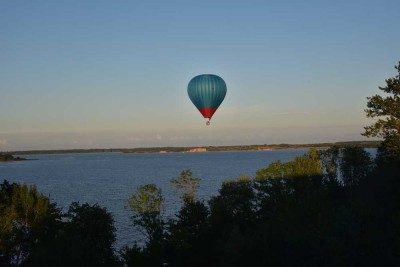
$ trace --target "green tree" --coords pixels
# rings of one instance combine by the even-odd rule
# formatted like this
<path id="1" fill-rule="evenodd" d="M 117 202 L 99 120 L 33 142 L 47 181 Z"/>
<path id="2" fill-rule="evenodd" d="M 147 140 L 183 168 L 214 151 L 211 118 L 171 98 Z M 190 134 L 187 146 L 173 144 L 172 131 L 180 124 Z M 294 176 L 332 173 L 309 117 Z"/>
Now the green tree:
<path id="1" fill-rule="evenodd" d="M 0 152 L 0 161 L 13 161 L 15 160 L 13 156 L 9 154 L 7 154 Z"/>
<path id="2" fill-rule="evenodd" d="M 207 252 L 210 245 L 209 240 L 210 235 L 208 234 L 209 222 L 208 224 L 209 208 L 201 201 L 185 201 L 182 207 L 178 213 L 175 220 L 171 220 L 169 226 L 169 235 L 168 239 L 169 249 L 169 255 L 167 255 L 167 260 L 174 266 L 208 266 L 207 262 L 209 253 Z"/>
<path id="3" fill-rule="evenodd" d="M 189 169 L 181 172 L 180 176 L 175 178 L 171 178 L 171 183 L 179 190 L 182 192 L 182 198 L 184 201 L 188 201 L 193 202 L 195 199 L 200 180 L 199 178 L 193 177 L 192 171 Z"/>
<path id="4" fill-rule="evenodd" d="M 221 215 L 219 218 L 215 217 L 211 218 L 214 220 L 220 220 L 222 224 L 241 222 L 243 222 L 242 227 L 248 226 L 246 224 L 252 222 L 255 209 L 254 204 L 254 200 L 255 194 L 253 188 L 253 184 L 251 180 L 248 176 L 244 175 L 236 179 L 232 179 L 224 181 L 219 191 L 219 195 L 211 198 L 209 202 L 211 210 L 216 214 Z"/>
<path id="5" fill-rule="evenodd" d="M 369 137 L 382 137 L 384 140 L 380 147 L 378 156 L 383 156 L 386 158 L 390 158 L 400 160 L 400 61 L 395 68 L 398 73 L 395 77 L 386 79 L 386 87 L 379 87 L 379 89 L 389 96 L 375 95 L 366 99 L 368 99 L 367 108 L 365 111 L 368 118 L 373 118 L 377 119 L 372 125 L 364 127 L 365 131 L 362 135 Z"/>
<path id="6" fill-rule="evenodd" d="M 4 253 L 12 264 L 19 265 L 25 261 L 30 255 L 32 250 L 45 239 L 49 229 L 53 222 L 60 220 L 61 213 L 54 204 L 50 202 L 48 198 L 38 192 L 35 186 L 28 186 L 25 184 L 10 184 L 6 181 L 1 185 L 0 198 L 0 250 Z"/>
<path id="7" fill-rule="evenodd" d="M 31 254 L 23 266 L 58 266 L 62 267 L 73 266 L 119 266 L 119 260 L 115 254 L 113 246 L 116 239 L 115 232 L 114 221 L 112 215 L 104 208 L 97 205 L 91 205 L 86 203 L 81 205 L 74 201 L 70 206 L 68 212 L 64 216 L 63 223 L 58 225 L 57 230 L 49 238 L 33 249 Z"/>
<path id="8" fill-rule="evenodd" d="M 327 180 L 332 183 L 335 183 L 337 178 L 337 173 L 339 168 L 340 154 L 340 147 L 335 145 L 334 145 L 325 150 L 319 151 L 320 154 L 321 164 L 323 172 L 328 179 Z"/>
<path id="9" fill-rule="evenodd" d="M 283 178 L 300 177 L 308 177 L 317 176 L 322 174 L 322 167 L 318 152 L 314 149 L 310 149 L 307 155 L 297 157 L 292 161 L 285 163 L 278 161 L 272 163 L 266 168 L 261 169 L 256 172 L 256 180 L 271 178 Z"/>
<path id="10" fill-rule="evenodd" d="M 340 168 L 343 182 L 346 186 L 355 188 L 355 186 L 359 185 L 362 180 L 366 178 L 368 174 L 372 171 L 372 160 L 368 152 L 363 149 L 363 148 L 355 146 L 349 146 L 341 149 L 342 155 L 340 162 Z"/>
<path id="11" fill-rule="evenodd" d="M 133 225 L 147 238 L 146 245 L 143 249 L 136 244 L 132 247 L 126 247 L 123 252 L 123 257 L 127 266 L 160 266 L 163 260 L 165 235 L 165 223 L 163 217 L 164 200 L 161 189 L 154 184 L 148 184 L 138 187 L 135 193 L 128 199 L 128 206 L 133 213 L 132 218 Z"/>
<path id="12" fill-rule="evenodd" d="M 144 230 L 143 232 L 147 238 L 149 243 L 156 241 L 161 241 L 163 234 L 163 227 L 164 223 L 163 221 L 162 214 L 164 206 L 164 200 L 161 189 L 154 184 L 146 184 L 138 187 L 135 193 L 129 198 L 128 202 L 128 206 L 133 213 L 132 218 L 133 224 L 139 226 Z"/>
<path id="13" fill-rule="evenodd" d="M 70 205 L 67 217 L 71 221 L 67 224 L 66 235 L 70 243 L 69 245 L 73 247 L 72 252 L 69 258 L 73 258 L 77 260 L 70 263 L 75 266 L 115 266 L 119 263 L 114 253 L 113 246 L 116 239 L 115 233 L 114 220 L 112 214 L 108 212 L 106 208 L 101 207 L 96 204 L 94 205 L 90 205 L 86 203 L 81 205 L 75 202 Z"/>

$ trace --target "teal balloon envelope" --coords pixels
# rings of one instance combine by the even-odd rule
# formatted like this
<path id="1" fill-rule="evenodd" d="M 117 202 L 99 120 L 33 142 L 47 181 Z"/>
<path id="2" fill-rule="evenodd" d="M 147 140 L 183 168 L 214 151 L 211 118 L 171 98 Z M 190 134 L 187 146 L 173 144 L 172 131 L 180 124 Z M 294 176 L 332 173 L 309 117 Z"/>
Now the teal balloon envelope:
<path id="1" fill-rule="evenodd" d="M 226 95 L 227 91 L 227 87 L 225 81 L 220 77 L 216 75 L 210 74 L 204 74 L 193 77 L 190 81 L 188 85 L 187 90 L 189 97 L 193 103 L 203 116 L 205 118 L 211 119 L 214 114 L 223 101 Z M 207 124 L 209 124 L 209 120 Z"/>

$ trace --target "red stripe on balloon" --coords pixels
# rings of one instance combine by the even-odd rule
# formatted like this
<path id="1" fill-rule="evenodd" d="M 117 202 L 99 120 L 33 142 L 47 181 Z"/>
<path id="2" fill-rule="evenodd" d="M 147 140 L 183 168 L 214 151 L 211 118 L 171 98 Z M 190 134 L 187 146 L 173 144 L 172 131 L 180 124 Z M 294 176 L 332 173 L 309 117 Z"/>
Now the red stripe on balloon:
<path id="1" fill-rule="evenodd" d="M 199 108 L 199 110 L 205 119 L 206 118 L 211 119 L 211 118 L 215 112 L 216 112 L 217 108 Z"/>

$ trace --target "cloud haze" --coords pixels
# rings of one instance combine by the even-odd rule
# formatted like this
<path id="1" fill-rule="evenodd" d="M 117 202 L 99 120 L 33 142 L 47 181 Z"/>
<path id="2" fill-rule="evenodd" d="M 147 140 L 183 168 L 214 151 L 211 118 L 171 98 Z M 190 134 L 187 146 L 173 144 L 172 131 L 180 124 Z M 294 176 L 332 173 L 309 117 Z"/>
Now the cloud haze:
<path id="1" fill-rule="evenodd" d="M 362 125 L 359 126 L 306 127 L 253 128 L 247 129 L 208 127 L 204 126 L 195 130 L 174 130 L 164 131 L 163 133 L 147 131 L 127 132 L 118 132 L 110 131 L 75 133 L 71 132 L 67 133 L 60 132 L 50 133 L 25 133 L 5 134 L 6 139 L 0 139 L 0 145 L 7 145 L 7 150 L 29 150 L 52 149 L 97 148 L 124 148 L 147 147 L 178 146 L 210 146 L 264 144 L 295 143 L 310 143 L 343 141 L 362 140 L 368 140 L 359 134 L 362 132 Z"/>
<path id="2" fill-rule="evenodd" d="M 0 137 L 0 146 L 7 146 L 8 145 L 8 141 L 5 139 L 1 139 Z"/>

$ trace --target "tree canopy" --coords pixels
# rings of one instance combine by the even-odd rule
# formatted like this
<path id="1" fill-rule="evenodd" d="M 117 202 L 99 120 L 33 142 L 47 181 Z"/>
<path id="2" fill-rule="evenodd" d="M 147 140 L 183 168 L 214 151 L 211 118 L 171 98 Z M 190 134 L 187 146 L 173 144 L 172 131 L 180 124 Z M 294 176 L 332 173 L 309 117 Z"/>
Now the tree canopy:
<path id="1" fill-rule="evenodd" d="M 181 198 L 185 201 L 191 201 L 193 202 L 196 196 L 197 190 L 199 186 L 200 179 L 193 176 L 192 171 L 189 169 L 181 172 L 179 177 L 173 178 L 172 177 L 171 182 L 180 192 L 181 190 L 182 194 Z"/>
<path id="2" fill-rule="evenodd" d="M 384 139 L 379 150 L 379 157 L 396 159 L 400 161 L 400 61 L 396 67 L 397 73 L 395 77 L 386 79 L 386 87 L 378 87 L 385 95 L 383 96 L 379 95 L 375 95 L 371 97 L 368 97 L 367 109 L 365 109 L 366 115 L 369 118 L 377 119 L 374 123 L 365 127 L 365 132 L 362 134 L 369 137 L 380 137 Z"/>

